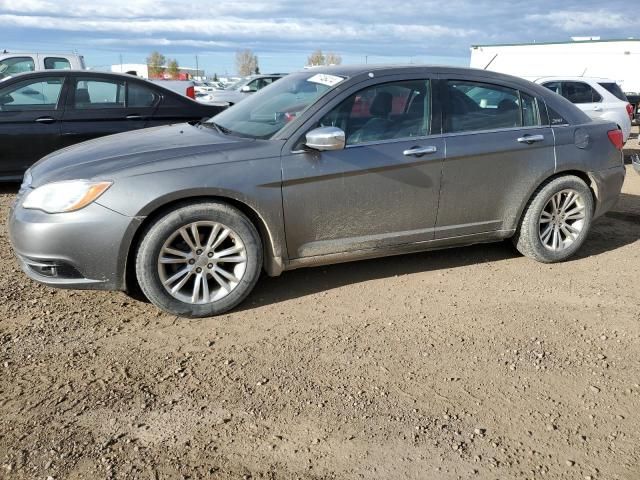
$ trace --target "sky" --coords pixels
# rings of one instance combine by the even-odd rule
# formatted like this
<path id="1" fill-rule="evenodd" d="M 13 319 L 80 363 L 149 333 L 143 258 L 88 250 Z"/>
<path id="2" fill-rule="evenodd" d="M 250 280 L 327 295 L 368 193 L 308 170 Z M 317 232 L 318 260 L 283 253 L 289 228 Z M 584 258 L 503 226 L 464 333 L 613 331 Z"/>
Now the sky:
<path id="1" fill-rule="evenodd" d="M 207 74 L 235 75 L 235 51 L 249 47 L 258 56 L 261 72 L 290 72 L 304 67 L 308 54 L 318 48 L 340 54 L 344 63 L 420 63 L 468 65 L 470 46 L 476 44 L 567 41 L 573 36 L 599 36 L 604 39 L 632 37 L 638 27 L 629 15 L 631 6 L 636 0 L 531 0 L 527 1 L 465 0 L 420 0 L 404 3 L 391 0 L 325 0 L 318 2 L 283 0 L 203 0 L 187 2 L 176 0 L 98 0 L 90 3 L 73 0 L 0 0 L 0 51 L 77 52 L 85 56 L 87 66 L 101 68 L 120 63 L 143 63 L 151 51 L 157 50 L 170 58 L 176 58 L 181 66 L 205 68 Z"/>

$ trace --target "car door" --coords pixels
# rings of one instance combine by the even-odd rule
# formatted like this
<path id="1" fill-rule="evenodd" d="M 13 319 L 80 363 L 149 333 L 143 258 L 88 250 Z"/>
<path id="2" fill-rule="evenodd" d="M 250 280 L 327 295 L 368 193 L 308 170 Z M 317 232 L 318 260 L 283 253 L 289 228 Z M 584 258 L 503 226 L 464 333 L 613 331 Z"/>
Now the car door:
<path id="1" fill-rule="evenodd" d="M 435 238 L 440 239 L 487 233 L 500 236 L 508 230 L 535 181 L 546 172 L 553 171 L 555 163 L 553 133 L 547 124 L 543 101 L 508 85 L 502 85 L 451 75 L 441 81 L 441 90 L 444 101 L 444 136 L 447 154 L 443 164 L 441 192 Z"/>
<path id="2" fill-rule="evenodd" d="M 154 106 L 145 104 L 127 106 L 127 83 L 124 78 L 105 76 L 91 76 L 75 75 L 71 83 L 62 125 L 62 135 L 64 143 L 69 145 L 99 137 L 142 128 L 146 126 L 148 118 L 153 112 Z"/>
<path id="3" fill-rule="evenodd" d="M 408 80 L 395 78 L 384 82 L 378 80 L 360 88 L 354 87 L 332 101 L 308 122 L 286 148 L 282 158 L 283 178 L 283 203 L 288 254 L 293 259 L 360 250 L 370 250 L 431 240 L 436 220 L 440 182 L 441 163 L 444 155 L 444 144 L 440 134 L 438 112 L 434 112 L 430 78 L 419 77 Z M 304 134 L 318 126 L 340 127 L 346 135 L 346 147 L 342 150 L 318 152 L 303 147 Z"/>
<path id="4" fill-rule="evenodd" d="M 41 76 L 11 83 L 5 86 L 0 85 L 0 177 L 20 177 L 30 165 L 60 147 L 60 139 L 65 77 L 61 75 Z"/>

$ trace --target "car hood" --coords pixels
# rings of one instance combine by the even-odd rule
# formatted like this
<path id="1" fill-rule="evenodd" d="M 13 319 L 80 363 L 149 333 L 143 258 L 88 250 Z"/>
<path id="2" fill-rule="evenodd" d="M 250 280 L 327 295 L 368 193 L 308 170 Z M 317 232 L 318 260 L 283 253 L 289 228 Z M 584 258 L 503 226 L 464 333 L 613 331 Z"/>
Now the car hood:
<path id="1" fill-rule="evenodd" d="M 185 123 L 132 131 L 104 137 L 74 145 L 52 153 L 32 166 L 29 171 L 32 178 L 32 186 L 36 187 L 49 182 L 81 178 L 85 179 L 113 177 L 117 177 L 119 172 L 144 165 L 173 159 L 240 149 L 255 142 L 254 140 L 225 135 L 218 132 L 214 129 Z M 227 155 L 207 156 L 208 163 L 229 161 Z"/>

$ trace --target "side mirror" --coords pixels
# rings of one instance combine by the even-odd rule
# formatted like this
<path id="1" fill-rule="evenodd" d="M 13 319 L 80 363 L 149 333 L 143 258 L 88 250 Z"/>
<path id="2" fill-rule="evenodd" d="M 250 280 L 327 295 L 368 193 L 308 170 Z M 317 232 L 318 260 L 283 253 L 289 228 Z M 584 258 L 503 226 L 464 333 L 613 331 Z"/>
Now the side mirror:
<path id="1" fill-rule="evenodd" d="M 11 103 L 15 100 L 14 99 L 10 94 L 8 94 L 0 96 L 0 105 L 3 105 Z"/>
<path id="2" fill-rule="evenodd" d="M 321 127 L 309 131 L 306 135 L 306 141 L 305 145 L 310 148 L 321 151 L 340 150 L 344 149 L 345 145 L 345 133 L 342 129 L 335 127 Z"/>
<path id="3" fill-rule="evenodd" d="M 249 85 L 246 85 L 241 88 L 241 92 L 248 93 L 252 92 L 253 91 Z"/>

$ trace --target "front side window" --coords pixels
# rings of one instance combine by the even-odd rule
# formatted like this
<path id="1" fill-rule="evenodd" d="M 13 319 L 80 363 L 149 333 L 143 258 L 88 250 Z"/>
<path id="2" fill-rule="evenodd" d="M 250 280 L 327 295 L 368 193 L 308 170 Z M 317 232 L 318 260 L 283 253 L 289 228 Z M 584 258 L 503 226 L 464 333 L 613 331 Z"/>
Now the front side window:
<path id="1" fill-rule="evenodd" d="M 35 80 L 28 80 L 12 86 L 0 89 L 0 111 L 31 110 L 56 110 L 64 81 L 64 77 L 48 77 Z"/>
<path id="2" fill-rule="evenodd" d="M 581 82 L 563 82 L 563 96 L 573 103 L 577 104 L 596 103 L 601 101 L 602 99 L 601 95 L 597 92 L 588 84 Z"/>
<path id="3" fill-rule="evenodd" d="M 81 78 L 77 80 L 74 92 L 74 105 L 76 109 L 91 109 L 114 108 L 124 108 L 125 102 L 125 86 L 124 81 L 114 81 L 85 78 Z"/>
<path id="4" fill-rule="evenodd" d="M 414 80 L 376 85 L 362 90 L 350 96 L 325 116 L 321 121 L 319 126 L 334 126 L 340 128 L 345 132 L 347 145 L 355 145 L 361 143 L 427 136 L 430 132 L 431 106 L 431 85 L 429 80 Z"/>
<path id="5" fill-rule="evenodd" d="M 35 71 L 35 63 L 33 57 L 13 57 L 0 60 L 0 79 L 21 73 Z"/>
<path id="6" fill-rule="evenodd" d="M 261 90 L 230 108 L 223 111 L 205 123 L 216 127 L 226 133 L 252 138 L 269 139 L 297 117 L 319 98 L 331 89 L 342 82 L 345 78 L 339 76 L 302 72 L 289 75 Z"/>
<path id="7" fill-rule="evenodd" d="M 542 85 L 546 88 L 552 91 L 557 94 L 562 95 L 562 83 L 560 82 L 555 81 L 551 82 L 543 83 Z"/>
<path id="8" fill-rule="evenodd" d="M 71 65 L 68 59 L 63 58 L 51 57 L 46 57 L 44 60 L 44 65 L 45 69 L 71 69 Z"/>

